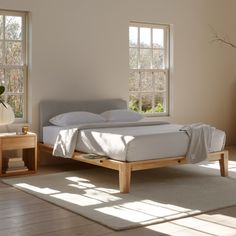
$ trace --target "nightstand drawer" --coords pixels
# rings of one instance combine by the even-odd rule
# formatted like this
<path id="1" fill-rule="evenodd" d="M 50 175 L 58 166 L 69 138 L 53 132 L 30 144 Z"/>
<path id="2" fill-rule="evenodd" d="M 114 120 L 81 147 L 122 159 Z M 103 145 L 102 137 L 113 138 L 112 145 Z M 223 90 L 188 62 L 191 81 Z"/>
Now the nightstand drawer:
<path id="1" fill-rule="evenodd" d="M 21 136 L 17 137 L 13 137 L 15 138 L 9 137 L 4 137 L 1 141 L 1 149 L 4 150 L 22 149 L 27 148 L 34 148 L 35 146 L 35 137 L 33 136 Z"/>

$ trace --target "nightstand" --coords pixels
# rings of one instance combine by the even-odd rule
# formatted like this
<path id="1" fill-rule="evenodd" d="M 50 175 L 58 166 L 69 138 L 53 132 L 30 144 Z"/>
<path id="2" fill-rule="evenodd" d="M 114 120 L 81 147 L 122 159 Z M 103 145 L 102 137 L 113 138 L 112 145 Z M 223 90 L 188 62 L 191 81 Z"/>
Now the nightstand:
<path id="1" fill-rule="evenodd" d="M 28 132 L 27 134 L 23 135 L 24 134 L 8 133 L 0 133 L 0 176 L 9 176 L 27 174 L 35 173 L 37 170 L 37 135 L 34 133 Z M 8 163 L 6 162 L 7 158 L 7 157 L 4 156 L 4 152 L 9 150 L 22 150 L 22 158 L 26 167 L 26 170 L 19 170 L 7 172 L 7 167 Z"/>

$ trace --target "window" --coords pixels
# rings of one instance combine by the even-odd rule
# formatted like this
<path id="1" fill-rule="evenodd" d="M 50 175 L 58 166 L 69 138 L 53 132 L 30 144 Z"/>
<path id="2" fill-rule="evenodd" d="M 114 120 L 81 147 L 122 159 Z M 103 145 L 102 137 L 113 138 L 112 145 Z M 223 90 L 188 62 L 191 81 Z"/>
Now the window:
<path id="1" fill-rule="evenodd" d="M 6 11 L 0 11 L 0 84 L 5 86 L 5 91 L 3 95 L 5 102 L 9 103 L 13 109 L 15 114 L 15 118 L 19 121 L 26 121 L 26 78 L 27 74 L 26 57 L 26 13 L 22 12 Z"/>
<path id="2" fill-rule="evenodd" d="M 130 70 L 129 75 L 129 109 L 147 114 L 164 115 L 169 115 L 169 32 L 170 30 L 168 25 L 156 25 L 131 22 L 129 28 L 129 66 Z"/>

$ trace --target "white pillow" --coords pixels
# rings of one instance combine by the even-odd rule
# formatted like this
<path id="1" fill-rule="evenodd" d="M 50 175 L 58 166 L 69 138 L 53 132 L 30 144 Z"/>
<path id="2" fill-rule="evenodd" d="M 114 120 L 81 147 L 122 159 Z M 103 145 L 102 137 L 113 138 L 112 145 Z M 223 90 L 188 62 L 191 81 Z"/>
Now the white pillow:
<path id="1" fill-rule="evenodd" d="M 75 111 L 73 112 L 63 113 L 51 118 L 51 119 L 48 121 L 54 125 L 61 126 L 63 126 L 78 125 L 88 123 L 97 123 L 104 122 L 105 120 L 103 117 L 98 114 L 82 111 Z"/>
<path id="2" fill-rule="evenodd" d="M 118 109 L 116 110 L 109 110 L 104 112 L 100 114 L 106 121 L 123 122 L 133 122 L 138 121 L 144 118 L 144 116 L 142 114 L 132 111 L 125 109 Z"/>

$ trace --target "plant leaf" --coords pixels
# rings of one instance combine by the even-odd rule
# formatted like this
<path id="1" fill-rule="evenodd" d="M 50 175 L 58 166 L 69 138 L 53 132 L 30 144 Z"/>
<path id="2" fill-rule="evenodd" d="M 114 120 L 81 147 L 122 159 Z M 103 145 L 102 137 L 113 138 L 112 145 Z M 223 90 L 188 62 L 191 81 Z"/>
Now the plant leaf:
<path id="1" fill-rule="evenodd" d="M 0 88 L 0 95 L 2 95 L 4 93 L 5 89 L 5 87 L 1 85 Z"/>

